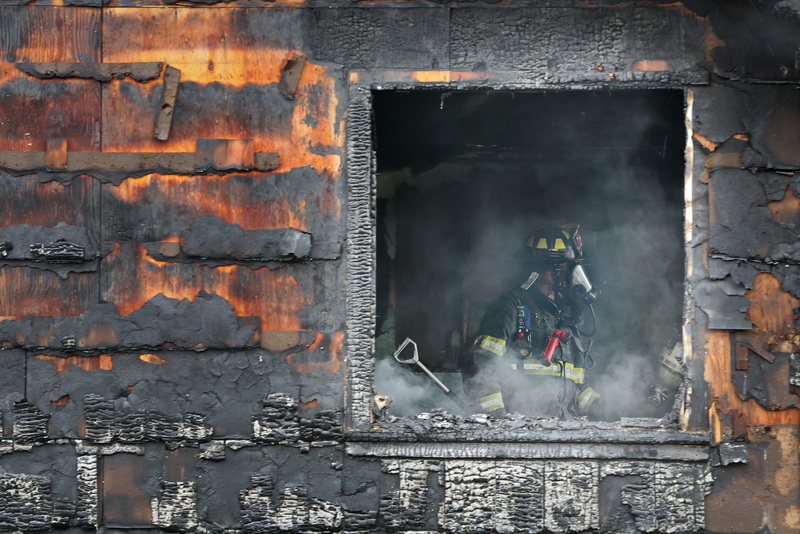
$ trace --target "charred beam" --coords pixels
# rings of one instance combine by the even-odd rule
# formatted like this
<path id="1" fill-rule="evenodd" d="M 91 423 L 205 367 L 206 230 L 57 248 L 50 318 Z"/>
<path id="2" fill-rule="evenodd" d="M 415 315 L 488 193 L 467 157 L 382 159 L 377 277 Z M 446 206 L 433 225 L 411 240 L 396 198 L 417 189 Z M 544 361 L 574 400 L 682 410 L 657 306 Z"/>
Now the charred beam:
<path id="1" fill-rule="evenodd" d="M 154 136 L 157 140 L 166 141 L 169 137 L 172 124 L 174 109 L 178 94 L 181 71 L 171 66 L 167 66 L 165 70 L 164 77 L 161 111 L 157 120 Z"/>
<path id="2" fill-rule="evenodd" d="M 479 443 L 356 443 L 347 443 L 347 452 L 352 455 L 384 458 L 397 457 L 432 458 L 462 458 L 489 459 L 498 457 L 526 459 L 604 459 L 657 460 L 702 462 L 708 460 L 708 448 L 704 446 L 696 446 L 661 444 L 643 444 L 639 445 L 555 443 L 509 443 L 501 444 Z"/>
<path id="3" fill-rule="evenodd" d="M 130 78 L 138 82 L 146 82 L 159 77 L 163 66 L 162 62 L 124 63 L 101 63 L 83 62 L 77 63 L 63 62 L 22 62 L 16 64 L 17 68 L 29 75 L 42 79 L 61 78 L 73 78 L 92 79 L 103 82 L 107 82 L 114 79 Z"/>
<path id="4" fill-rule="evenodd" d="M 33 243 L 30 247 L 30 252 L 34 261 L 44 261 L 58 263 L 68 263 L 76 261 L 83 261 L 85 252 L 85 248 L 78 244 L 69 242 L 62 238 L 54 242 L 45 244 L 41 243 Z"/>
<path id="5" fill-rule="evenodd" d="M 24 175 L 44 170 L 52 176 L 66 175 L 70 178 L 82 174 L 87 174 L 104 181 L 119 183 L 127 178 L 138 177 L 153 173 L 183 175 L 210 173 L 218 174 L 237 171 L 272 171 L 280 166 L 280 156 L 276 153 L 252 153 L 252 159 L 245 156 L 226 156 L 234 151 L 225 151 L 226 157 L 209 158 L 204 153 L 206 145 L 199 139 L 200 156 L 196 153 L 148 153 L 76 152 L 69 153 L 65 169 L 52 170 L 47 164 L 47 152 L 0 151 L 0 168 L 14 175 Z M 240 139 L 231 146 L 242 146 Z"/>
<path id="6" fill-rule="evenodd" d="M 16 530 L 31 531 L 37 531 L 51 530 L 54 518 L 50 476 L 3 473 L 0 476 L 0 528 L 4 531 Z"/>
<path id="7" fill-rule="evenodd" d="M 341 441 L 343 435 L 341 425 L 341 413 L 337 410 L 322 410 L 318 412 L 311 418 L 300 417 L 298 400 L 286 393 L 271 393 L 262 402 L 263 407 L 261 411 L 253 416 L 253 439 L 258 443 L 293 445 L 302 447 L 314 443 L 322 445 Z"/>

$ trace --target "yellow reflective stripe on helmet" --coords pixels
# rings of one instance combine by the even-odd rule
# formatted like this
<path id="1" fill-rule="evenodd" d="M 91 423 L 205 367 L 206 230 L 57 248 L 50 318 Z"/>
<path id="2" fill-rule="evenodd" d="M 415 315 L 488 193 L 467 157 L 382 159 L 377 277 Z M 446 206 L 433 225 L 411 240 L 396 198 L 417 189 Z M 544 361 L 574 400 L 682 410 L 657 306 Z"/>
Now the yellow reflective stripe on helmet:
<path id="1" fill-rule="evenodd" d="M 540 237 L 537 243 L 536 246 L 537 249 L 548 249 L 547 241 L 546 238 L 542 237 L 541 239 Z"/>
<path id="2" fill-rule="evenodd" d="M 583 384 L 585 379 L 585 373 L 583 368 L 576 367 L 571 363 L 563 363 L 563 367 L 557 364 L 549 366 L 542 365 L 539 360 L 531 359 L 526 359 L 521 361 L 523 362 L 525 373 L 530 375 L 553 376 L 559 377 L 563 376 L 577 384 Z M 510 363 L 511 366 L 516 369 L 517 363 Z"/>
<path id="3" fill-rule="evenodd" d="M 593 403 L 598 400 L 602 396 L 596 391 L 592 387 L 588 387 L 578 396 L 578 400 L 579 406 L 582 412 L 586 413 Z"/>
<path id="4" fill-rule="evenodd" d="M 481 407 L 483 413 L 488 413 L 500 409 L 504 409 L 504 404 L 501 391 L 493 394 L 486 396 L 482 398 L 478 401 Z"/>
<path id="5" fill-rule="evenodd" d="M 506 352 L 507 349 L 505 340 L 486 335 L 477 337 L 476 342 L 478 348 L 481 348 L 491 352 L 499 356 L 503 356 Z"/>
<path id="6" fill-rule="evenodd" d="M 566 245 L 563 239 L 559 238 L 556 238 L 554 243 L 553 250 L 561 250 L 566 249 Z"/>

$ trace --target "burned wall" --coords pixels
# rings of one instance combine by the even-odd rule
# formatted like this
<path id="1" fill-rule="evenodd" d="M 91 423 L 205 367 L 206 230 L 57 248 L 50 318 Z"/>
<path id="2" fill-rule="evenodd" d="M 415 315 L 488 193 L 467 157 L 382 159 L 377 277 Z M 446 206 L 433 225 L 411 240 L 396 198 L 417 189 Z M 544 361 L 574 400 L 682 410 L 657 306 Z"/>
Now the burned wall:
<path id="1" fill-rule="evenodd" d="M 798 12 L 789 6 L 730 2 L 547 3 L 415 2 L 183 2 L 180 7 L 159 1 L 10 2 L 0 8 L 0 351 L 5 371 L 0 379 L 0 530 L 103 530 L 295 532 L 588 532 L 793 532 L 797 525 L 796 283 L 797 151 Z M 410 90 L 430 88 L 439 90 L 592 89 L 672 89 L 688 95 L 687 212 L 686 381 L 673 419 L 597 423 L 460 417 L 441 412 L 397 419 L 373 408 L 374 204 L 371 93 L 386 88 Z M 737 507 L 744 488 L 752 492 L 746 522 Z"/>

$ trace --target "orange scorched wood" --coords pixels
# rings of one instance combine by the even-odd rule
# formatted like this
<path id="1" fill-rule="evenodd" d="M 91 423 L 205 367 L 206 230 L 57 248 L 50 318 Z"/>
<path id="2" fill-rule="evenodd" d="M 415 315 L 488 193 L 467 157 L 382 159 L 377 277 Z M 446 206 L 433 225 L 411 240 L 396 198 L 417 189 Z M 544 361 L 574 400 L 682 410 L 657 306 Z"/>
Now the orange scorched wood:
<path id="1" fill-rule="evenodd" d="M 706 346 L 707 356 L 705 364 L 705 379 L 709 385 L 709 394 L 718 409 L 735 417 L 739 416 L 743 418 L 745 424 L 800 424 L 800 409 L 790 409 L 779 411 L 770 411 L 759 405 L 754 399 L 742 400 L 735 391 L 735 387 L 732 379 L 730 334 L 726 331 L 710 331 L 708 337 Z M 712 412 L 712 431 L 714 424 L 714 416 Z"/>
<path id="2" fill-rule="evenodd" d="M 0 32 L 5 49 L 0 57 L 0 92 L 4 95 L 0 109 L 0 150 L 45 151 L 47 137 L 69 137 L 72 149 L 90 151 L 99 149 L 99 131 L 96 127 L 99 122 L 101 109 L 101 83 L 93 80 L 66 79 L 40 80 L 23 73 L 14 64 L 18 62 L 92 62 L 100 60 L 99 40 L 95 39 L 100 30 L 101 13 L 95 8 L 56 9 L 47 6 L 3 7 L 3 17 L 0 21 Z"/>
<path id="3" fill-rule="evenodd" d="M 753 399 L 743 401 L 736 392 L 732 377 L 731 350 L 732 352 L 730 333 L 726 331 L 709 331 L 707 345 L 707 356 L 705 367 L 705 378 L 709 385 L 710 396 L 715 405 L 711 412 L 712 427 L 717 426 L 716 433 L 720 434 L 719 421 L 715 421 L 714 408 L 737 417 L 742 417 L 745 424 L 800 424 L 800 409 L 790 409 L 779 411 L 766 410 Z M 751 303 L 746 316 L 755 325 L 752 335 L 765 340 L 774 335 L 784 335 L 788 332 L 794 332 L 794 309 L 800 305 L 800 301 L 781 289 L 779 280 L 769 273 L 760 273 L 755 280 L 754 289 L 744 295 Z"/>
<path id="4" fill-rule="evenodd" d="M 124 243 L 106 258 L 104 271 L 108 276 L 104 283 L 102 299 L 115 304 L 121 315 L 127 315 L 140 308 L 149 300 L 160 293 L 169 298 L 193 300 L 200 291 L 218 295 L 230 302 L 236 315 L 242 317 L 260 317 L 262 330 L 289 331 L 305 330 L 301 324 L 300 313 L 309 303 L 309 298 L 303 295 L 300 287 L 288 268 L 273 271 L 267 268 L 255 269 L 242 266 L 205 266 L 192 263 L 174 263 L 158 261 L 150 257 L 142 244 Z"/>
<path id="5" fill-rule="evenodd" d="M 111 370 L 113 367 L 112 357 L 107 354 L 102 354 L 95 356 L 74 356 L 62 357 L 43 354 L 35 354 L 34 358 L 45 361 L 51 362 L 54 366 L 57 372 L 61 373 L 67 371 L 71 365 L 87 371 L 104 370 Z"/>
<path id="6" fill-rule="evenodd" d="M 274 118 L 279 122 L 270 129 L 253 121 L 251 115 L 255 106 L 274 108 L 275 102 L 251 99 L 243 109 L 221 113 L 232 94 L 246 89 L 255 94 L 264 94 L 267 86 L 279 84 L 282 70 L 288 61 L 303 50 L 270 47 L 235 27 L 246 14 L 243 10 L 200 10 L 171 8 L 167 9 L 108 9 L 104 21 L 104 62 L 131 62 L 154 61 L 163 62 L 181 71 L 181 87 L 185 89 L 190 85 L 213 88 L 209 93 L 218 96 L 202 103 L 208 110 L 190 116 L 185 113 L 179 90 L 169 141 L 155 141 L 153 134 L 157 113 L 153 106 L 155 95 L 160 92 L 160 80 L 139 85 L 123 81 L 110 83 L 105 94 L 103 129 L 104 151 L 159 151 L 180 152 L 193 151 L 196 138 L 253 139 L 256 152 L 279 152 L 282 164 L 277 173 L 308 165 L 332 179 L 339 176 L 344 144 L 344 133 L 336 90 L 336 80 L 328 67 L 307 62 L 303 69 L 289 116 Z M 271 98 L 283 98 L 273 91 Z"/>
<path id="7" fill-rule="evenodd" d="M 783 197 L 780 201 L 770 202 L 767 206 L 771 211 L 775 220 L 781 223 L 792 224 L 796 227 L 800 222 L 800 198 L 795 194 L 790 186 L 788 186 Z"/>
<path id="8" fill-rule="evenodd" d="M 781 289 L 781 283 L 776 277 L 768 273 L 760 273 L 755 277 L 754 289 L 744 295 L 751 303 L 747 311 L 747 318 L 756 326 L 759 331 L 780 334 L 788 331 L 795 330 L 794 310 L 800 306 L 800 301 Z"/>
<path id="9" fill-rule="evenodd" d="M 42 183 L 36 175 L 27 177 L 9 177 L 3 180 L 3 193 L 0 197 L 0 226 L 11 226 L 25 224 L 32 226 L 53 227 L 62 222 L 69 225 L 83 226 L 90 230 L 95 206 L 96 181 L 88 176 L 74 177 L 69 186 L 55 181 Z"/>
<path id="10" fill-rule="evenodd" d="M 259 185 L 266 187 L 275 180 L 270 175 L 258 174 L 246 176 L 237 175 L 219 176 L 210 175 L 193 176 L 160 175 L 152 174 L 141 178 L 124 180 L 119 186 L 107 185 L 106 191 L 129 205 L 131 210 L 141 209 L 147 210 L 149 205 L 158 202 L 169 206 L 172 213 L 178 212 L 192 214 L 192 218 L 199 216 L 215 215 L 227 223 L 238 224 L 245 229 L 293 228 L 306 231 L 305 215 L 307 207 L 305 198 L 299 198 L 294 203 L 284 196 L 277 196 L 269 200 L 253 198 L 253 189 Z M 340 204 L 332 200 L 330 205 L 324 204 L 315 208 L 327 207 L 325 215 L 338 218 L 340 214 Z M 162 236 L 160 240 L 175 241 L 176 237 Z M 325 196 L 332 196 L 333 192 L 327 191 Z"/>

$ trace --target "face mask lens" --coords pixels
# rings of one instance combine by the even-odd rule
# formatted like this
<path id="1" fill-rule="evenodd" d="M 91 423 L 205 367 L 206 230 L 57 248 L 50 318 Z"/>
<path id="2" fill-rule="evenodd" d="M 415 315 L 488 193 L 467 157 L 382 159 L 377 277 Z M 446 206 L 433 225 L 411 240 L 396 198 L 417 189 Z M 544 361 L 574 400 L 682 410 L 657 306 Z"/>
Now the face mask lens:
<path id="1" fill-rule="evenodd" d="M 571 278 L 572 291 L 576 300 L 582 301 L 586 304 L 591 304 L 599 295 L 599 290 L 593 287 L 586 273 L 581 265 L 576 265 L 572 271 Z"/>
<path id="2" fill-rule="evenodd" d="M 572 277 L 571 286 L 582 286 L 589 293 L 592 289 L 592 285 L 587 276 L 582 266 L 580 265 L 576 265 L 572 272 Z"/>

